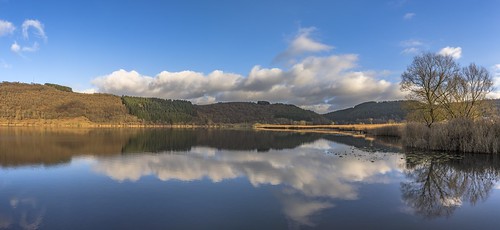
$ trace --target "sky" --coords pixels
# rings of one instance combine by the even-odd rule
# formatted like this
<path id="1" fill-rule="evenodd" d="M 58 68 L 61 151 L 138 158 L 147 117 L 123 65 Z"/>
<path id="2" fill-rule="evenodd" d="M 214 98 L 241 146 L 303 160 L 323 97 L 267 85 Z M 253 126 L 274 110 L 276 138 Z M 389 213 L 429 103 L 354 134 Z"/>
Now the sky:
<path id="1" fill-rule="evenodd" d="M 399 88 L 400 76 L 415 56 L 423 52 L 431 52 L 453 56 L 463 66 L 473 62 L 488 69 L 494 77 L 496 88 L 489 96 L 500 98 L 500 0 L 471 1 L 369 0 L 334 1 L 330 0 L 258 0 L 246 1 L 222 0 L 206 1 L 185 0 L 181 1 L 137 0 L 78 1 L 0 0 L 0 81 L 12 81 L 30 83 L 54 83 L 72 87 L 74 91 L 89 93 L 94 92 L 188 100 L 198 104 L 233 101 L 250 101 L 265 100 L 273 102 L 290 103 L 322 113 L 345 108 L 367 101 L 380 101 L 402 99 L 406 96 Z"/>

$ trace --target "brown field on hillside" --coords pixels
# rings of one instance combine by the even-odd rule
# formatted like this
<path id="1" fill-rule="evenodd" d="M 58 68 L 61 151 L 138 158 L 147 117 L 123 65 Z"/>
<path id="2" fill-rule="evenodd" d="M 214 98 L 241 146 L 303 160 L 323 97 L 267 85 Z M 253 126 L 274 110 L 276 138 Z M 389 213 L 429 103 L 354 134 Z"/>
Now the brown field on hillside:
<path id="1" fill-rule="evenodd" d="M 0 123 L 4 124 L 35 125 L 50 125 L 56 123 L 71 126 L 91 126 L 95 123 L 117 124 L 134 123 L 138 122 L 137 118 L 128 114 L 126 109 L 122 102 L 120 97 L 108 94 L 86 94 L 62 91 L 48 86 L 37 84 L 28 84 L 4 82 L 0 84 Z"/>

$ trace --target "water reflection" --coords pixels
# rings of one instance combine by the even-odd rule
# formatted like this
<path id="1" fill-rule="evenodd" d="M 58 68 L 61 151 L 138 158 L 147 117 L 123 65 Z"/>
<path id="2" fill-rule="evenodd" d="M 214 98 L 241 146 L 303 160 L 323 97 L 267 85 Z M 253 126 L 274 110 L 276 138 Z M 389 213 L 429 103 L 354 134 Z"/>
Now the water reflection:
<path id="1" fill-rule="evenodd" d="M 13 167 L 25 165 L 41 165 L 50 166 L 70 162 L 74 156 L 88 155 L 99 156 L 149 152 L 154 153 L 168 151 L 185 152 L 197 147 L 209 147 L 217 149 L 234 150 L 255 150 L 259 152 L 266 152 L 272 150 L 292 149 L 306 143 L 311 143 L 322 138 L 356 147 L 367 151 L 376 149 L 387 151 L 399 150 L 397 147 L 391 147 L 378 139 L 372 140 L 335 135 L 325 135 L 314 133 L 268 132 L 256 132 L 249 130 L 223 130 L 201 129 L 62 129 L 40 128 L 23 128 L 19 127 L 13 128 L 0 127 L 0 167 Z"/>
<path id="2" fill-rule="evenodd" d="M 36 199 L 31 197 L 11 197 L 9 201 L 1 204 L 0 205 L 2 208 L 0 212 L 0 229 L 24 229 L 28 230 L 33 229 L 39 229 L 42 222 L 45 211 L 45 209 L 39 205 Z"/>
<path id="3" fill-rule="evenodd" d="M 74 156 L 85 155 L 113 155 L 121 152 L 122 148 L 129 138 L 138 131 L 123 129 L 110 130 L 102 129 L 51 129 L 29 128 L 10 128 L 0 127 L 0 167 L 14 167 L 26 165 L 41 165 L 50 166 L 70 162 Z"/>
<path id="4" fill-rule="evenodd" d="M 63 130 L 14 128 L 10 129 L 0 128 L 0 170 L 15 172 L 18 166 L 33 165 L 55 165 L 71 162 L 81 156 L 85 156 L 85 164 L 92 170 L 91 177 L 105 179 L 109 185 L 109 178 L 117 181 L 112 185 L 140 186 L 142 178 L 153 177 L 158 179 L 160 184 L 170 185 L 172 181 L 185 181 L 195 183 L 211 180 L 210 187 L 241 180 L 257 189 L 269 189 L 272 193 L 272 199 L 279 202 L 282 215 L 286 217 L 289 228 L 299 228 L 303 226 L 315 226 L 327 218 L 321 215 L 337 210 L 344 203 L 355 203 L 362 208 L 371 204 L 373 197 L 366 197 L 367 186 L 394 187 L 397 204 L 412 212 L 408 215 L 427 218 L 451 217 L 455 211 L 469 204 L 473 206 L 487 200 L 500 178 L 500 157 L 487 155 L 461 155 L 457 157 L 441 154 L 417 153 L 404 153 L 397 141 L 390 139 L 375 139 L 323 134 L 306 134 L 286 132 L 255 132 L 242 130 L 152 129 L 73 129 Z M 36 229 L 41 225 L 46 211 L 35 198 L 18 195 L 20 194 L 40 194 L 36 189 L 31 193 L 4 193 L 9 186 L 0 179 L 0 229 L 11 228 Z M 388 194 L 380 199 L 391 199 Z M 71 167 L 72 163 L 60 168 Z"/>
<path id="5" fill-rule="evenodd" d="M 402 163 L 401 159 L 395 156 L 382 161 L 373 161 L 372 159 L 384 153 L 369 153 L 353 149 L 352 147 L 321 139 L 311 143 L 307 144 L 285 151 L 272 150 L 264 154 L 252 151 L 230 151 L 204 147 L 194 147 L 189 153 L 179 154 L 172 152 L 166 152 L 162 154 L 141 154 L 118 157 L 110 157 L 96 161 L 93 168 L 96 172 L 104 174 L 118 181 L 137 181 L 142 177 L 152 175 L 163 181 L 173 180 L 190 181 L 208 179 L 215 182 L 242 177 L 247 178 L 254 187 L 266 185 L 279 185 L 284 187 L 277 196 L 283 204 L 284 212 L 290 220 L 305 225 L 313 225 L 309 217 L 319 211 L 333 206 L 333 199 L 350 200 L 358 199 L 358 182 L 369 183 L 387 183 L 390 178 L 388 174 L 396 170 Z M 326 154 L 325 150 L 343 155 L 334 155 Z M 348 150 L 350 154 L 344 155 Z"/>
<path id="6" fill-rule="evenodd" d="M 0 166 L 11 167 L 26 165 L 43 165 L 47 166 L 70 162 L 74 156 L 89 155 L 99 156 L 149 152 L 153 153 L 167 151 L 190 151 L 193 147 L 202 146 L 230 150 L 255 150 L 263 152 L 275 149 L 292 149 L 304 143 L 308 143 L 320 139 L 322 135 L 316 134 L 282 133 L 278 132 L 254 132 L 250 130 L 229 130 L 193 129 L 68 129 L 10 128 L 0 127 Z"/>
<path id="7" fill-rule="evenodd" d="M 407 154 L 405 173 L 408 181 L 401 183 L 402 196 L 407 205 L 413 209 L 416 213 L 427 218 L 448 217 L 452 215 L 455 210 L 467 202 L 473 205 L 480 201 L 485 201 L 500 178 L 500 158 L 495 155 L 464 155 L 457 158 L 449 155 L 435 154 Z"/>

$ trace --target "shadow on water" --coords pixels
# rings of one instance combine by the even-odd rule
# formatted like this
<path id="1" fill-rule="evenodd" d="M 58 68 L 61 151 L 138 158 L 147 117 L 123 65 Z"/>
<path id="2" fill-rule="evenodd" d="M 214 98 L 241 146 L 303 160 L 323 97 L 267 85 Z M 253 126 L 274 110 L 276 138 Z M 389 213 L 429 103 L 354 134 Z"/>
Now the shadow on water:
<path id="1" fill-rule="evenodd" d="M 427 218 L 450 217 L 456 209 L 467 203 L 473 206 L 479 202 L 485 202 L 490 193 L 500 178 L 500 157 L 496 155 L 469 154 L 460 156 L 432 153 L 408 153 L 406 156 L 406 163 L 404 171 L 407 181 L 401 183 L 401 187 L 402 197 L 405 203 L 417 214 Z"/>

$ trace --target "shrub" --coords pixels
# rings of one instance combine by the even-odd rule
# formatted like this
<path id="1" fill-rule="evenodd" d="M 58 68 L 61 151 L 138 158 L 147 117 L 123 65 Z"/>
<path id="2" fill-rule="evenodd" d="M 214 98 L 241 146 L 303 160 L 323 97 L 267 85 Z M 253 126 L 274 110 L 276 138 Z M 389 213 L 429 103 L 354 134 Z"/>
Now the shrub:
<path id="1" fill-rule="evenodd" d="M 464 119 L 457 119 L 446 122 L 437 123 L 430 128 L 422 123 L 409 123 L 404 127 L 404 131 L 402 137 L 402 142 L 405 147 L 416 148 L 430 150 L 453 151 L 458 152 L 481 153 L 500 153 L 500 121 L 496 120 L 486 119 L 475 121 Z"/>

